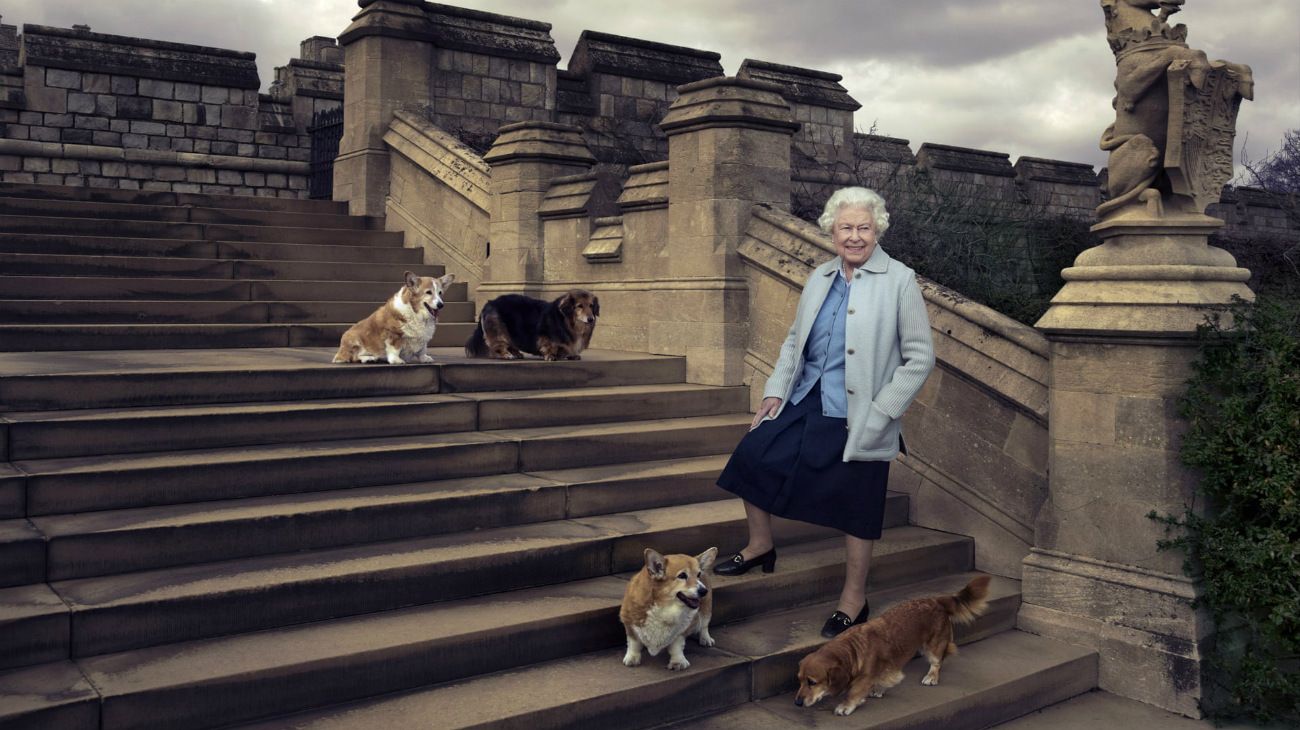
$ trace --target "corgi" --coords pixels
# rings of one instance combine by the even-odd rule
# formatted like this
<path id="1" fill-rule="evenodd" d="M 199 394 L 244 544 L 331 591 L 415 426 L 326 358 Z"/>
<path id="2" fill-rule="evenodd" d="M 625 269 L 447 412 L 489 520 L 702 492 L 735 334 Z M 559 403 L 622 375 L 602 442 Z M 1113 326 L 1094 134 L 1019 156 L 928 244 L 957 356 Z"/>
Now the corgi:
<path id="1" fill-rule="evenodd" d="M 679 554 L 664 556 L 649 548 L 644 551 L 645 566 L 629 581 L 618 617 L 625 628 L 627 647 L 622 663 L 630 668 L 641 663 L 643 649 L 655 656 L 666 647 L 669 655 L 668 670 L 683 670 L 691 665 L 684 655 L 685 638 L 694 633 L 702 647 L 710 647 L 715 643 L 708 630 L 712 612 L 712 597 L 706 575 L 717 554 L 717 548 L 713 547 L 695 557 Z"/>
<path id="2" fill-rule="evenodd" d="M 848 693 L 834 711 L 836 715 L 850 715 L 869 697 L 882 697 L 885 690 L 902 682 L 902 667 L 920 650 L 931 665 L 921 684 L 932 686 L 939 684 L 939 670 L 944 658 L 957 652 L 953 637 L 953 623 L 968 624 L 985 611 L 990 576 L 978 576 L 956 595 L 921 598 L 902 602 L 864 624 L 851 627 L 801 660 L 798 670 L 799 687 L 795 699 L 796 706 L 811 707 L 825 697 Z"/>
<path id="3" fill-rule="evenodd" d="M 419 277 L 407 270 L 404 276 L 404 286 L 373 313 L 347 330 L 341 338 L 339 349 L 333 359 L 334 363 L 370 363 L 383 361 L 392 364 L 434 362 L 426 350 L 435 331 L 440 310 L 444 307 L 443 291 L 455 280 L 455 274 L 448 274 L 440 278 Z"/>

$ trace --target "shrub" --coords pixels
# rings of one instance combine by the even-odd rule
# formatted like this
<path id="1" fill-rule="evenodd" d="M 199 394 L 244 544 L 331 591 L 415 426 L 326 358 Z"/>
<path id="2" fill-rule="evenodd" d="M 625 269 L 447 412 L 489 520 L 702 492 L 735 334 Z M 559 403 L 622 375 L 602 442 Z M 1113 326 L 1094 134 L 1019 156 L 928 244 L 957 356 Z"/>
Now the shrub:
<path id="1" fill-rule="evenodd" d="M 1181 534 L 1159 544 L 1162 549 L 1180 548 L 1186 550 L 1185 572 L 1201 582 L 1203 592 L 1197 602 L 1213 614 L 1219 632 L 1207 656 L 1203 710 L 1219 718 L 1245 717 L 1260 722 L 1280 721 L 1291 727 L 1300 726 L 1300 309 L 1262 300 L 1253 307 L 1239 300 L 1213 315 L 1199 331 L 1201 351 L 1181 407 L 1190 428 L 1182 440 L 1182 461 L 1200 473 L 1197 495 L 1203 507 L 1180 516 L 1156 517 Z"/>

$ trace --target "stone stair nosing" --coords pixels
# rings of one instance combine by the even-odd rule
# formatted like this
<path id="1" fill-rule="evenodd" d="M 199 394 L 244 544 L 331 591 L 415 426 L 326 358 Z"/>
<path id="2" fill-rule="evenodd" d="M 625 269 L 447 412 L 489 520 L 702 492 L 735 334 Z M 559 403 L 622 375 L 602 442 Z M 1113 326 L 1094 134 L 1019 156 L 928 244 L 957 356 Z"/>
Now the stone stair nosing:
<path id="1" fill-rule="evenodd" d="M 252 324 L 191 323 L 173 324 L 38 324 L 27 325 L 0 324 L 0 351 L 17 352 L 142 349 L 275 348 L 337 347 L 341 337 L 355 322 L 304 322 L 300 323 Z M 429 347 L 451 347 L 462 344 L 475 328 L 472 323 L 447 322 L 440 325 L 429 343 Z"/>
<path id="2" fill-rule="evenodd" d="M 377 305 L 393 295 L 398 285 L 394 282 L 316 281 L 298 280 L 246 280 L 156 277 L 75 277 L 43 276 L 0 277 L 0 299 L 51 299 L 66 300 L 111 298 L 123 301 L 181 300 L 264 301 L 372 301 Z M 445 297 L 447 301 L 466 301 L 467 289 L 463 282 L 453 283 Z"/>
<path id="3" fill-rule="evenodd" d="M 120 276 L 131 278 L 156 275 L 172 278 L 233 279 L 237 280 L 288 279 L 322 281 L 337 280 L 346 276 L 348 281 L 367 282 L 390 282 L 394 292 L 402 284 L 404 273 L 409 270 L 420 276 L 443 276 L 446 267 L 419 263 L 324 262 L 307 260 L 229 259 L 208 259 L 188 257 L 129 256 L 115 255 L 74 255 L 31 253 L 0 253 L 0 267 L 7 276 L 109 277 Z"/>
<path id="4" fill-rule="evenodd" d="M 179 300 L 175 301 L 65 300 L 36 299 L 28 300 L 0 300 L 0 324 L 29 325 L 59 325 L 74 321 L 81 324 L 292 324 L 355 322 L 368 316 L 381 304 L 373 301 L 340 302 L 302 301 L 213 301 Z M 475 304 L 467 302 L 447 302 L 440 314 L 440 325 L 473 323 Z"/>
<path id="5" fill-rule="evenodd" d="M 222 724 L 422 686 L 603 649 L 610 662 L 618 661 L 623 637 L 616 614 L 628 573 L 244 634 L 90 657 L 76 661 L 103 696 L 103 727 L 201 727 L 205 718 L 221 718 Z M 838 592 L 838 582 L 825 580 L 827 574 L 843 575 L 842 540 L 832 539 L 793 546 L 783 554 L 782 572 L 715 579 L 716 625 L 769 619 L 765 614 L 792 606 L 823 603 Z M 875 582 L 872 599 L 879 601 L 936 572 L 959 571 L 943 587 L 970 578 L 959 573 L 969 567 L 953 555 L 970 559 L 961 538 L 907 527 L 887 531 L 877 558 L 880 565 L 894 565 L 895 583 Z M 994 610 L 998 627 L 1012 622 L 1019 593 L 1013 581 L 1003 581 Z M 687 652 L 693 658 L 702 651 L 693 645 Z M 921 582 L 919 591 L 933 591 L 929 584 Z"/>
<path id="6" fill-rule="evenodd" d="M 43 200 L 101 202 L 169 206 L 213 207 L 344 215 L 348 213 L 348 204 L 342 201 L 256 196 L 241 196 L 208 194 L 176 193 L 164 191 L 136 191 L 74 186 L 60 186 L 19 183 L 0 183 L 0 198 L 21 198 Z"/>
<path id="7" fill-rule="evenodd" d="M 398 246 L 356 246 L 332 244 L 210 241 L 204 240 L 157 238 L 137 238 L 97 235 L 20 234 L 7 233 L 0 240 L 0 252 L 11 254 L 36 254 L 98 256 L 140 256 L 235 260 L 311 261 L 349 261 L 375 263 L 423 263 L 423 250 Z"/>
<path id="8" fill-rule="evenodd" d="M 665 670 L 662 657 L 648 658 L 637 668 L 623 668 L 618 647 L 442 684 L 254 723 L 243 728 L 330 728 L 371 727 L 379 722 L 394 728 L 423 727 L 435 716 L 438 727 L 467 728 L 657 727 L 672 721 L 709 722 L 699 715 L 718 710 L 741 712 L 754 708 L 750 701 L 768 696 L 773 687 L 753 681 L 763 662 L 796 659 L 824 641 L 817 634 L 821 621 L 804 620 L 803 615 L 824 615 L 830 604 L 732 623 L 716 630 L 717 647 L 705 650 L 688 641 L 686 653 L 692 667 L 678 673 Z M 920 696 L 911 718 L 932 720 L 951 717 L 951 695 L 963 697 L 965 708 L 1001 705 L 1009 693 L 1033 709 L 1042 684 L 1034 681 L 1034 673 L 1054 673 L 1053 680 L 1079 674 L 1058 686 L 1057 695 L 1070 696 L 1096 685 L 1095 655 L 1088 651 L 1011 631 L 1020 591 L 1015 581 L 1004 581 L 990 613 L 997 618 L 982 631 L 957 630 L 958 639 L 979 662 L 1027 659 L 1031 667 L 997 672 L 997 677 L 954 671 L 961 655 L 945 671 L 956 691 Z M 889 592 L 898 598 L 952 591 L 971 575 L 959 574 Z M 783 636 L 783 641 L 757 651 L 739 639 L 754 631 Z M 810 710 L 806 716 L 783 719 L 786 727 L 798 727 L 826 719 L 824 710 Z M 871 727 L 836 717 L 836 726 Z M 896 697 L 918 694 L 895 687 Z M 793 685 L 793 671 L 780 684 Z M 887 606 L 891 601 L 874 594 L 873 598 Z M 487 702 L 482 698 L 505 698 L 509 701 Z"/>
<path id="9" fill-rule="evenodd" d="M 210 223 L 189 223 L 141 220 L 115 220 L 110 222 L 114 232 L 119 236 L 137 238 L 159 238 L 210 241 L 396 246 L 401 246 L 404 239 L 404 233 L 379 230 Z M 102 235 L 107 221 L 93 218 L 50 218 L 0 214 L 0 231 L 17 234 L 72 235 Z"/>
<path id="10" fill-rule="evenodd" d="M 232 204 L 203 206 L 93 201 L 74 201 L 0 196 L 0 215 L 35 218 L 70 218 L 112 221 L 152 221 L 172 223 L 201 223 L 295 227 L 337 228 L 347 230 L 382 230 L 382 218 L 367 216 L 352 216 L 345 213 L 278 211 L 250 209 Z"/>
<path id="11" fill-rule="evenodd" d="M 204 350 L 92 351 L 73 353 L 54 358 L 39 352 L 0 353 L 0 401 L 11 411 L 31 411 L 130 407 L 384 396 L 683 383 L 685 376 L 684 358 L 588 350 L 581 361 L 518 361 L 466 360 L 460 342 L 453 348 L 431 349 L 435 362 L 429 365 L 340 365 L 329 362 L 337 347 Z"/>

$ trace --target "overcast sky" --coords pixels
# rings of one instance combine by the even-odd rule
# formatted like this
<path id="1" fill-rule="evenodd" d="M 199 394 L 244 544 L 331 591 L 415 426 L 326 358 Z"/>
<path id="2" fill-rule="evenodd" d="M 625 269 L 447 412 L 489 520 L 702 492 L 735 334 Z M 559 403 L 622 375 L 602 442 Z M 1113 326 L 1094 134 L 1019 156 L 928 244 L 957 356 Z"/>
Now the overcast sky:
<path id="1" fill-rule="evenodd" d="M 1110 120 L 1114 61 L 1106 41 L 1098 0 L 785 0 L 652 0 L 635 3 L 611 0 L 479 0 L 462 6 L 549 22 L 564 66 L 582 29 L 589 29 L 720 52 L 726 73 L 734 74 L 745 57 L 841 73 L 844 86 L 863 106 L 855 119 L 859 128 L 910 140 L 914 150 L 927 141 L 1026 155 L 1105 165 L 1096 141 Z M 273 78 L 273 68 L 296 56 L 299 40 L 315 35 L 338 36 L 358 9 L 353 0 L 0 0 L 4 24 L 91 25 L 95 31 L 209 45 L 256 53 L 264 90 Z M 1175 21 L 1189 25 L 1189 43 L 1210 56 L 1253 66 L 1257 101 L 1243 103 L 1238 126 L 1238 147 L 1256 160 L 1277 147 L 1285 130 L 1300 127 L 1300 0 L 1189 0 Z"/>

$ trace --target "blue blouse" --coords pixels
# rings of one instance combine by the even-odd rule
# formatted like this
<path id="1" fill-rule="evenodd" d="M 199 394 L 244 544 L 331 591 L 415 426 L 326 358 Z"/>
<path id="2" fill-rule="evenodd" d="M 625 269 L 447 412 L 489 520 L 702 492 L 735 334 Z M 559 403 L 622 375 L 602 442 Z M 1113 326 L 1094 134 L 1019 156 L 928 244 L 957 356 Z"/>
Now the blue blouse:
<path id="1" fill-rule="evenodd" d="M 841 272 L 836 272 L 833 283 L 812 325 L 803 353 L 803 366 L 791 396 L 791 404 L 799 404 L 820 379 L 822 383 L 820 390 L 823 416 L 847 419 L 847 397 L 845 381 L 845 333 L 850 285 Z"/>

